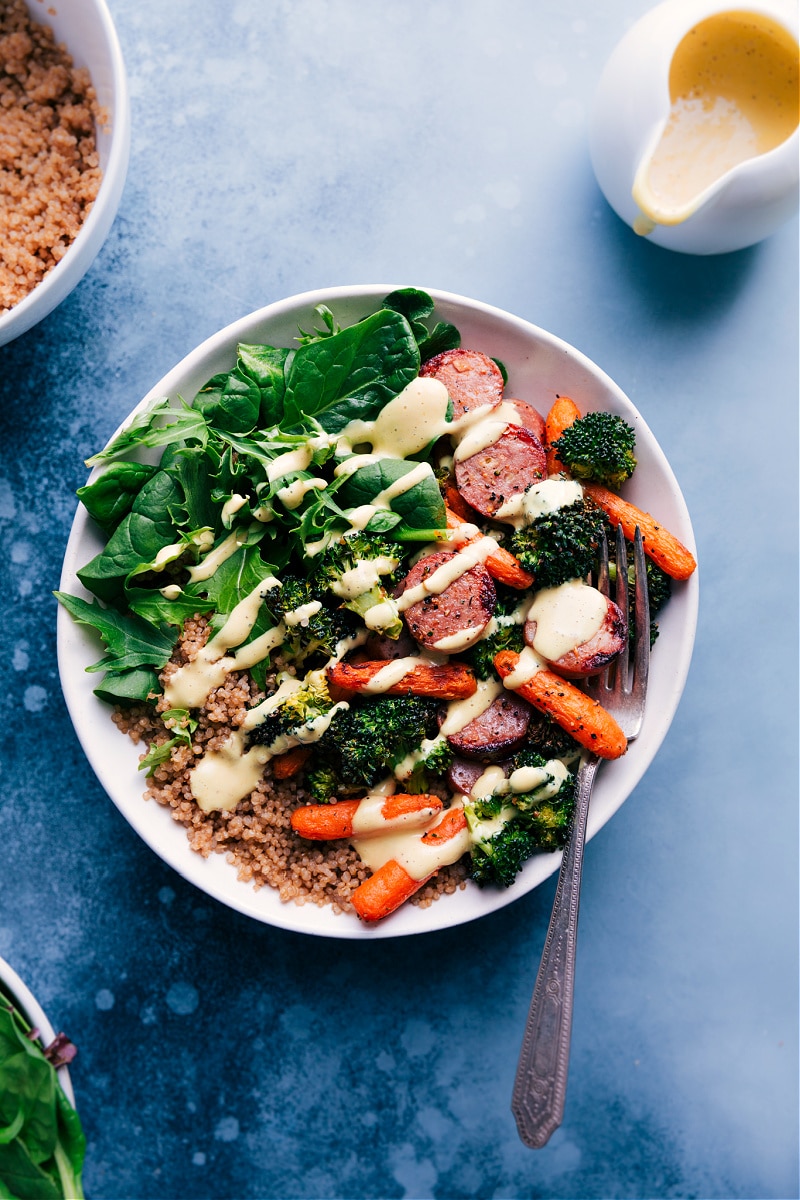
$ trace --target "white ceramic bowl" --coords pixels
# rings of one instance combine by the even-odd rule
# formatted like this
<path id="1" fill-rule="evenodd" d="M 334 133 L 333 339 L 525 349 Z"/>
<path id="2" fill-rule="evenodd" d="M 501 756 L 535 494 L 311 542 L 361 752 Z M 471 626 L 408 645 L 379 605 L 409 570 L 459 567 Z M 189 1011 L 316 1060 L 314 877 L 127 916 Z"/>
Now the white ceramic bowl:
<path id="1" fill-rule="evenodd" d="M 31 1026 L 39 1031 L 39 1037 L 44 1048 L 52 1042 L 56 1034 L 46 1015 L 32 993 L 17 974 L 5 960 L 0 957 L 0 990 L 8 995 L 14 1005 Z M 70 1103 L 74 1106 L 74 1092 L 67 1067 L 59 1067 L 58 1072 L 59 1081 Z"/>
<path id="2" fill-rule="evenodd" d="M 5 344 L 27 331 L 51 312 L 78 284 L 96 257 L 110 229 L 118 208 L 127 172 L 130 146 L 130 107 L 125 67 L 116 32 L 105 0 L 58 0 L 57 5 L 47 6 L 39 0 L 27 0 L 28 9 L 35 20 L 51 26 L 57 42 L 64 44 L 76 67 L 88 67 L 100 107 L 108 114 L 108 120 L 96 128 L 97 147 L 103 176 L 97 199 L 73 242 L 62 259 L 25 298 L 0 316 L 0 345 Z"/>
<path id="3" fill-rule="evenodd" d="M 378 938 L 420 933 L 467 922 L 498 909 L 533 889 L 559 867 L 560 853 L 544 854 L 530 859 L 511 889 L 480 889 L 473 884 L 423 910 L 408 904 L 375 928 L 363 926 L 354 915 L 335 915 L 330 908 L 282 903 L 274 891 L 239 882 L 233 869 L 220 854 L 204 859 L 190 849 L 185 832 L 159 804 L 143 801 L 144 781 L 137 769 L 140 750 L 112 724 L 108 707 L 92 694 L 97 677 L 84 669 L 99 658 L 97 641 L 61 609 L 58 614 L 58 656 L 62 687 L 75 729 L 96 775 L 125 818 L 159 856 L 206 893 L 257 920 L 296 931 L 342 938 Z M 625 493 L 634 502 L 656 514 L 692 551 L 695 540 L 686 506 L 670 466 L 647 425 L 623 392 L 591 361 L 563 341 L 521 319 L 476 301 L 426 288 L 436 301 L 436 318 L 453 322 L 461 331 L 463 346 L 480 349 L 505 363 L 509 376 L 507 395 L 528 400 L 545 412 L 557 392 L 570 395 L 583 410 L 609 410 L 620 414 L 636 428 L 639 466 Z M 616 812 L 644 774 L 667 732 L 685 684 L 694 641 L 698 602 L 697 572 L 687 583 L 678 586 L 659 620 L 661 632 L 652 661 L 649 703 L 642 733 L 624 757 L 600 770 L 589 816 L 590 837 Z M 156 397 L 181 395 L 188 402 L 211 376 L 234 366 L 237 342 L 292 345 L 299 327 L 309 328 L 315 304 L 328 303 L 341 324 L 349 324 L 374 310 L 396 284 L 332 288 L 289 298 L 244 317 L 204 342 L 155 385 L 134 412 Z M 68 543 L 61 582 L 62 590 L 87 597 L 75 573 L 102 548 L 102 540 L 83 507 L 79 506 Z"/>

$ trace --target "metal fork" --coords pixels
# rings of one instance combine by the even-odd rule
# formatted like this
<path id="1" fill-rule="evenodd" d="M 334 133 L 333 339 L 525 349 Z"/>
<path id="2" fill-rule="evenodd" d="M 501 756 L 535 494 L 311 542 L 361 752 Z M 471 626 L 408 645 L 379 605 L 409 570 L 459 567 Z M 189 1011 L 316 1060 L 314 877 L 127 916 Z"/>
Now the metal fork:
<path id="1" fill-rule="evenodd" d="M 525 1028 L 511 1104 L 521 1140 L 533 1149 L 543 1147 L 563 1119 L 571 1034 L 577 929 L 584 846 L 590 798 L 600 760 L 590 753 L 584 757 L 577 773 L 575 806 L 568 843 L 563 854 L 551 918 Z M 644 711 L 650 651 L 650 624 L 645 562 L 641 534 L 637 526 L 634 541 L 635 590 L 633 655 L 629 654 L 628 638 L 623 652 L 605 672 L 586 683 L 586 688 L 616 719 L 630 743 L 640 731 Z M 616 602 L 624 613 L 628 611 L 628 571 L 625 538 L 618 526 L 616 544 Z M 609 596 L 608 549 L 604 538 L 601 548 L 598 589 Z"/>

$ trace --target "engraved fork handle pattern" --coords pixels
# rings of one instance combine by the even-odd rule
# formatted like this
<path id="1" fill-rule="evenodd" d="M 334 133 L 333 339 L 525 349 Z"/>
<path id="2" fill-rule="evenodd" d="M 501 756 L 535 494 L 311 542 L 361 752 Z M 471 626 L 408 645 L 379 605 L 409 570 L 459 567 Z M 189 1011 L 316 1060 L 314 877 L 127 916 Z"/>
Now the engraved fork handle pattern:
<path id="1" fill-rule="evenodd" d="M 569 1058 L 573 1003 L 577 931 L 583 858 L 589 803 L 599 760 L 591 757 L 583 763 L 578 773 L 574 814 L 568 843 L 564 850 L 551 917 L 524 1033 L 511 1106 L 522 1141 L 531 1148 L 542 1148 L 560 1124 L 563 1116 Z"/>

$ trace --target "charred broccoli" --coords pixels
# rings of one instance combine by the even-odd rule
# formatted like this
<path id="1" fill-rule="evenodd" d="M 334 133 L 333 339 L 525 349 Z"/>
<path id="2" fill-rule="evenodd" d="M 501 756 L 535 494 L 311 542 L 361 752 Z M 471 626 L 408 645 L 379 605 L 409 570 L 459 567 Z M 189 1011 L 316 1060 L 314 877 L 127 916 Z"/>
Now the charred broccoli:
<path id="1" fill-rule="evenodd" d="M 289 574 L 281 578 L 281 587 L 272 589 L 269 594 L 268 605 L 275 618 L 283 621 L 286 627 L 285 641 L 295 661 L 303 661 L 317 652 L 328 659 L 334 655 L 340 642 L 352 636 L 357 624 L 341 609 L 327 607 L 323 602 L 319 590 L 306 579 Z"/>
<path id="2" fill-rule="evenodd" d="M 314 560 L 313 581 L 318 588 L 327 589 L 340 599 L 344 607 L 359 615 L 367 626 L 392 638 L 398 638 L 404 627 L 396 604 L 381 582 L 381 576 L 393 575 L 402 560 L 397 545 L 385 538 L 363 532 L 356 532 L 335 540 Z"/>
<path id="3" fill-rule="evenodd" d="M 562 847 L 566 842 L 574 805 L 575 776 L 558 760 L 549 760 L 527 748 L 514 757 L 508 783 L 488 796 L 470 800 L 464 807 L 472 842 L 471 876 L 481 885 L 493 883 L 509 887 L 526 860 L 536 851 L 550 851 Z M 515 781 L 527 784 L 529 790 L 522 792 L 512 790 L 510 784 L 516 773 L 525 769 L 529 778 L 517 776 Z"/>
<path id="4" fill-rule="evenodd" d="M 535 576 L 537 588 L 555 587 L 571 580 L 586 577 L 594 566 L 603 531 L 603 516 L 599 509 L 585 498 L 535 518 L 532 523 L 515 531 L 510 540 L 509 547 L 525 568 Z"/>
<path id="5" fill-rule="evenodd" d="M 425 738 L 435 736 L 438 728 L 436 717 L 438 701 L 412 696 L 382 696 L 338 710 L 316 747 L 316 760 L 334 770 L 341 784 L 346 787 L 370 787 L 389 774 L 400 761 L 419 747 Z"/>
<path id="6" fill-rule="evenodd" d="M 315 721 L 326 716 L 335 705 L 329 692 L 324 671 L 312 671 L 300 682 L 289 676 L 285 677 L 274 696 L 275 704 L 267 710 L 263 720 L 249 732 L 248 744 L 272 746 L 280 737 L 288 736 L 294 744 L 304 741 L 303 729 L 313 732 Z"/>
<path id="7" fill-rule="evenodd" d="M 632 427 L 619 416 L 608 412 L 592 412 L 576 420 L 553 444 L 552 448 L 573 477 L 579 480 L 591 480 L 617 490 L 631 477 L 636 466 L 635 447 L 635 433 Z"/>
<path id="8" fill-rule="evenodd" d="M 508 589 L 507 593 L 498 585 L 497 598 L 492 631 L 485 635 L 472 647 L 459 656 L 470 665 L 475 675 L 480 679 L 488 679 L 496 675 L 494 667 L 494 658 L 499 651 L 506 650 L 521 651 L 524 645 L 523 626 L 516 611 L 520 604 L 520 593 Z"/>

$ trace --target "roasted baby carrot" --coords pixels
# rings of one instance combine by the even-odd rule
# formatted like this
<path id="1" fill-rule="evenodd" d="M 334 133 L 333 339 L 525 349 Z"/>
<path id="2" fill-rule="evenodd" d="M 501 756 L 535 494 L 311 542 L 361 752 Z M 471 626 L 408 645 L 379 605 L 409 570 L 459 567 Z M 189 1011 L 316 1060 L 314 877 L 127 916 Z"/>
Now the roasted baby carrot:
<path id="1" fill-rule="evenodd" d="M 513 690 L 539 710 L 549 715 L 562 728 L 569 732 L 578 743 L 602 759 L 619 758 L 627 750 L 627 739 L 614 718 L 597 702 L 568 681 L 545 669 L 540 669 Z M 520 657 L 516 652 L 504 650 L 495 655 L 494 665 L 501 678 L 506 679 L 516 669 Z"/>
<path id="2" fill-rule="evenodd" d="M 640 528 L 645 553 L 670 577 L 677 580 L 686 580 L 696 569 L 696 561 L 690 551 L 673 535 L 650 515 L 600 484 L 587 482 L 583 484 L 584 491 L 606 514 L 614 527 L 620 525 L 628 541 L 633 541 L 636 526 Z"/>
<path id="3" fill-rule="evenodd" d="M 311 747 L 298 745 L 272 759 L 272 774 L 277 779 L 284 779 L 291 778 L 300 771 L 311 753 Z"/>
<path id="4" fill-rule="evenodd" d="M 432 870 L 417 880 L 397 859 L 391 859 L 376 870 L 373 875 L 359 886 L 350 898 L 360 919 L 370 922 L 381 920 L 392 913 L 427 882 L 441 867 L 454 862 L 469 848 L 469 838 L 466 819 L 462 809 L 454 808 L 447 811 L 441 821 L 418 840 L 433 852 L 431 859 Z"/>
<path id="5" fill-rule="evenodd" d="M 534 582 L 534 577 L 523 568 L 519 560 L 503 547 L 499 547 L 497 551 L 488 556 L 484 565 L 491 576 L 497 581 L 518 590 L 526 590 L 532 587 Z M 447 511 L 447 520 L 448 528 L 456 528 L 466 521 L 448 506 Z M 466 545 L 483 535 L 478 534 L 475 538 L 468 539 L 461 544 Z"/>
<path id="6" fill-rule="evenodd" d="M 474 675 L 464 664 L 453 662 L 437 664 L 418 661 L 387 687 L 374 688 L 377 695 L 414 695 L 444 700 L 464 699 L 475 693 L 477 686 Z M 401 660 L 374 660 L 355 663 L 343 661 L 331 665 L 328 669 L 328 678 L 335 687 L 349 693 L 370 692 L 369 686 L 380 672 L 385 670 L 390 673 L 394 663 Z"/>
<path id="7" fill-rule="evenodd" d="M 291 822 L 292 828 L 303 837 L 310 840 L 332 840 L 381 832 L 393 821 L 403 820 L 404 827 L 411 829 L 425 825 L 443 808 L 442 801 L 434 795 L 399 793 L 381 798 L 383 804 L 372 804 L 373 797 L 360 800 L 343 800 L 330 804 L 313 804 L 300 807 L 292 813 Z M 358 814 L 362 817 L 358 830 L 354 829 L 354 822 Z"/>
<path id="8" fill-rule="evenodd" d="M 545 431 L 548 474 L 568 474 L 567 469 L 552 447 L 558 439 L 581 415 L 580 411 L 575 403 L 570 398 L 558 395 L 545 419 Z"/>

